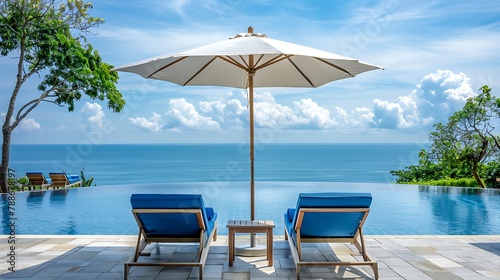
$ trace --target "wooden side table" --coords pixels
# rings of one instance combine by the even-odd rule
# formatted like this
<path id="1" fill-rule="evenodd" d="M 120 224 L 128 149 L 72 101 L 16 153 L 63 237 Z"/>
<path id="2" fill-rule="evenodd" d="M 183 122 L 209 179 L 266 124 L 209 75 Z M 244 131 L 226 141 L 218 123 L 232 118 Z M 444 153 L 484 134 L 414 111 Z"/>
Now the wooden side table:
<path id="1" fill-rule="evenodd" d="M 235 256 L 235 233 L 248 233 L 252 234 L 257 233 L 267 233 L 267 253 L 268 265 L 271 266 L 273 265 L 273 229 L 275 226 L 273 220 L 259 220 L 255 221 L 245 220 L 228 220 L 227 227 L 229 232 L 228 236 L 229 266 L 232 266 Z"/>

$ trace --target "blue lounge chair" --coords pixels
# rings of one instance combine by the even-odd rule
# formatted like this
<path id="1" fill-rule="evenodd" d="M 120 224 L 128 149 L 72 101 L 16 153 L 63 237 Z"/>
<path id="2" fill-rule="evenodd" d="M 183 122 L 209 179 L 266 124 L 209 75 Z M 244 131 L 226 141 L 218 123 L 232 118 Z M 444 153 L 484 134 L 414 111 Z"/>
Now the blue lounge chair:
<path id="1" fill-rule="evenodd" d="M 80 175 L 66 175 L 66 173 L 62 172 L 52 172 L 54 173 L 49 173 L 49 177 L 50 177 L 52 181 L 51 185 L 55 190 L 56 186 L 57 188 L 62 187 L 73 187 L 77 185 L 81 185 L 81 180 L 79 176 Z"/>
<path id="2" fill-rule="evenodd" d="M 40 187 L 40 190 L 43 190 L 44 187 L 47 188 L 51 185 L 52 182 L 50 178 L 46 178 L 42 172 L 27 172 L 26 175 L 29 181 L 27 186 L 29 191 L 30 191 L 36 187 Z"/>
<path id="3" fill-rule="evenodd" d="M 363 225 L 369 213 L 372 197 L 370 193 L 301 193 L 298 198 L 296 208 L 290 208 L 284 216 L 285 232 L 285 237 L 288 241 L 290 246 L 296 267 L 297 279 L 300 279 L 300 270 L 302 266 L 346 266 L 369 265 L 373 270 L 375 279 L 378 279 L 378 266 L 376 262 L 371 260 L 366 251 L 362 230 Z M 301 243 L 350 243 L 355 245 L 362 257 L 364 261 L 304 261 L 301 252 Z"/>
<path id="4" fill-rule="evenodd" d="M 202 195 L 190 194 L 133 194 L 131 197 L 132 212 L 139 227 L 139 231 L 135 254 L 129 262 L 125 263 L 124 270 L 125 279 L 127 279 L 130 266 L 191 266 L 199 268 L 199 279 L 203 278 L 203 270 L 208 254 L 211 240 L 216 240 L 217 224 L 217 215 L 212 208 L 204 206 Z M 151 253 L 142 253 L 148 243 L 166 243 L 169 242 L 178 242 L 199 243 L 197 262 L 139 262 L 139 256 L 149 256 Z"/>

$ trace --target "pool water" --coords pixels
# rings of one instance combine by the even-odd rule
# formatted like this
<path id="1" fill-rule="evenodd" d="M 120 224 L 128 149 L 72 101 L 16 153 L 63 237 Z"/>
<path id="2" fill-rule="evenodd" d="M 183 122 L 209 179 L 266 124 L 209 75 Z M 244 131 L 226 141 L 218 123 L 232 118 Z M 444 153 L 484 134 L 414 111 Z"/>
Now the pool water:
<path id="1" fill-rule="evenodd" d="M 295 207 L 298 194 L 302 192 L 370 192 L 373 197 L 371 210 L 364 228 L 364 233 L 371 235 L 489 235 L 500 234 L 500 190 L 488 190 L 448 187 L 431 187 L 404 185 L 368 183 L 294 182 L 256 182 L 256 219 L 274 220 L 276 225 L 275 234 L 283 234 L 283 216 L 287 209 Z M 122 235 L 137 234 L 138 228 L 131 213 L 130 195 L 134 193 L 197 193 L 203 195 L 206 206 L 211 206 L 218 214 L 218 234 L 227 234 L 226 224 L 227 220 L 240 219 L 249 219 L 250 215 L 249 183 L 241 182 L 174 183 L 139 185 L 105 186 L 45 191 L 41 192 L 21 192 L 16 194 L 14 216 L 9 215 L 8 200 L 6 195 L 2 195 L 2 216 L 3 234 L 10 234 L 9 224 L 14 221 L 16 234 Z"/>

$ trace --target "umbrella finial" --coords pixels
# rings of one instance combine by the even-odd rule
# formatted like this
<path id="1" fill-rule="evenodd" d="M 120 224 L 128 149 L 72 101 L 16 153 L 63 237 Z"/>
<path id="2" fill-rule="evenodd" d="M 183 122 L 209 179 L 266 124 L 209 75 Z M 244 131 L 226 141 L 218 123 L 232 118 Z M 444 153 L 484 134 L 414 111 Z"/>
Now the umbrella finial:
<path id="1" fill-rule="evenodd" d="M 266 34 L 264 34 L 254 33 L 254 30 L 252 26 L 249 26 L 248 29 L 247 33 L 240 33 L 229 39 L 232 39 L 244 37 L 256 37 L 267 38 Z"/>

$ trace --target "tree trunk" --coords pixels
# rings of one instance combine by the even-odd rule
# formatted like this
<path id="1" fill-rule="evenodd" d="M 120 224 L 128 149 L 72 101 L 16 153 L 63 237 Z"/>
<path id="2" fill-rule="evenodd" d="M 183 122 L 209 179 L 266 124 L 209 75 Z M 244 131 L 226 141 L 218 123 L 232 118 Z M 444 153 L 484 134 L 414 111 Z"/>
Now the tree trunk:
<path id="1" fill-rule="evenodd" d="M 478 162 L 474 161 L 473 165 L 472 170 L 473 175 L 476 181 L 480 186 L 482 188 L 486 188 L 486 185 L 485 187 L 484 183 L 477 172 Z"/>
<path id="2" fill-rule="evenodd" d="M 1 193 L 7 193 L 8 191 L 8 174 L 10 155 L 10 150 L 11 134 L 12 130 L 10 126 L 6 123 L 2 129 L 3 140 L 2 143 L 2 156 L 0 168 L 0 185 Z"/>

